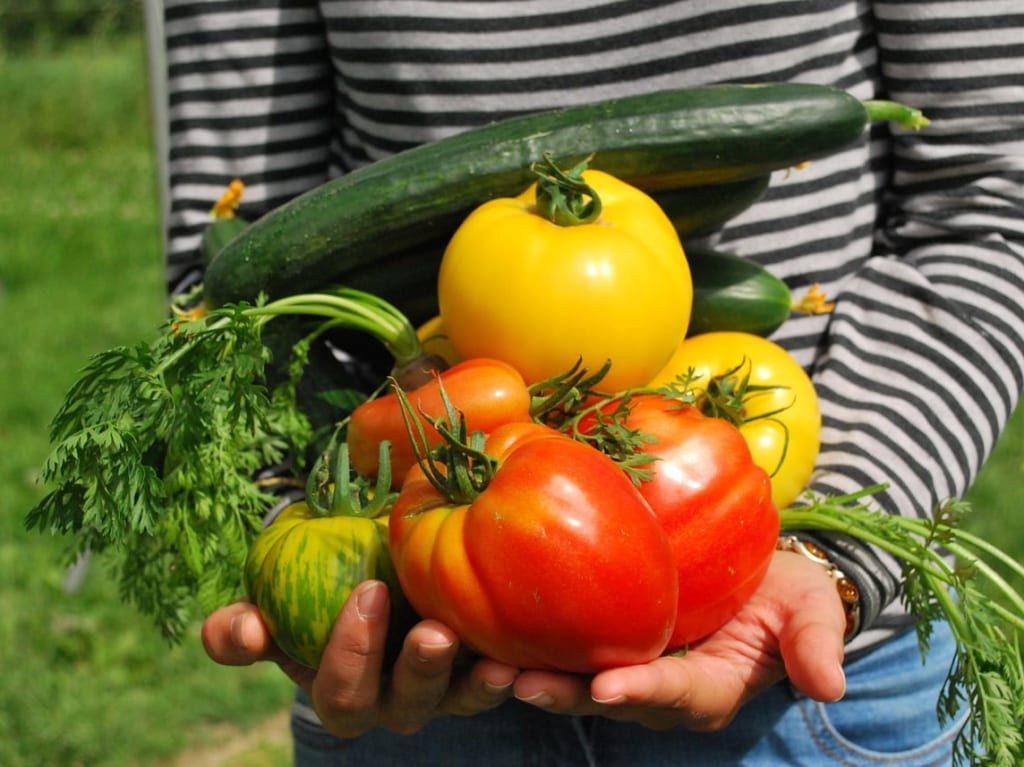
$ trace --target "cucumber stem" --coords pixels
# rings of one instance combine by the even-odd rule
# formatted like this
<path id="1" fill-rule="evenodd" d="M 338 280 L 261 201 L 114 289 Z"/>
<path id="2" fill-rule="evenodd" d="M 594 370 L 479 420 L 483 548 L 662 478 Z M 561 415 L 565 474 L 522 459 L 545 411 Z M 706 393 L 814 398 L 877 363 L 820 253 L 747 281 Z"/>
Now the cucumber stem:
<path id="1" fill-rule="evenodd" d="M 865 100 L 863 105 L 867 113 L 869 122 L 882 121 L 891 121 L 899 123 L 903 128 L 917 130 L 930 124 L 930 120 L 919 110 L 891 100 Z"/>

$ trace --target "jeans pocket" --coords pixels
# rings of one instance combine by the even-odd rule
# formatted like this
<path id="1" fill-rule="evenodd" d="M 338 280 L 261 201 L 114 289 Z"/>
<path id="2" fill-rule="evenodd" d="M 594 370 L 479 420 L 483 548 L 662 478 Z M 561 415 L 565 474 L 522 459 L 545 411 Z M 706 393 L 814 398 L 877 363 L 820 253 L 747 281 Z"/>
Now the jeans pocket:
<path id="1" fill-rule="evenodd" d="M 850 664 L 847 670 L 847 693 L 841 701 L 825 704 L 805 699 L 800 700 L 801 713 L 817 749 L 823 754 L 823 763 L 857 767 L 864 765 L 899 765 L 903 767 L 935 767 L 951 764 L 953 744 L 966 719 L 966 710 L 953 721 L 940 722 L 937 706 L 953 657 L 953 641 L 946 624 L 935 624 L 930 650 L 926 658 L 921 657 L 915 632 L 910 629 L 865 657 Z"/>
<path id="2" fill-rule="evenodd" d="M 846 767 L 878 767 L 882 765 L 905 767 L 945 767 L 952 764 L 953 744 L 964 722 L 964 716 L 940 728 L 934 706 L 917 712 L 916 716 L 891 718 L 873 703 L 865 708 L 861 726 L 851 726 L 851 712 L 847 710 L 837 717 L 836 704 L 822 704 L 803 699 L 800 704 L 815 749 L 820 756 L 820 764 L 842 765 Z"/>

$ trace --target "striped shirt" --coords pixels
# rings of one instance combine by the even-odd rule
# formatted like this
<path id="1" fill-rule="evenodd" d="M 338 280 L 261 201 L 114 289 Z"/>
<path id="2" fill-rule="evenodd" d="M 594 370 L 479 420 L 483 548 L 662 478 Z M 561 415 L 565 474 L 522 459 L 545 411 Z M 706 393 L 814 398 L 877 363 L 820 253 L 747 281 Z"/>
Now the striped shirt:
<path id="1" fill-rule="evenodd" d="M 718 82 L 800 81 L 836 85 L 861 98 L 892 98 L 920 108 L 933 120 L 928 130 L 913 134 L 879 124 L 861 141 L 804 169 L 775 174 L 766 196 L 712 237 L 721 246 L 763 264 L 799 294 L 816 282 L 837 306 L 831 315 L 793 316 L 774 335 L 812 375 L 823 405 L 822 447 L 811 487 L 823 493 L 844 493 L 887 482 L 873 502 L 893 514 L 926 516 L 940 501 L 966 493 L 1021 395 L 1024 372 L 1024 17 L 1018 0 L 929 2 L 846 0 L 348 0 L 167 0 L 166 13 L 170 127 L 168 281 L 175 286 L 198 279 L 196 245 L 211 206 L 232 177 L 247 182 L 241 214 L 250 219 L 335 176 L 406 148 L 512 115 L 640 92 Z M 825 542 L 833 559 L 861 585 L 865 628 L 849 647 L 851 653 L 872 646 L 909 622 L 898 601 L 899 564 L 852 540 L 831 536 Z"/>

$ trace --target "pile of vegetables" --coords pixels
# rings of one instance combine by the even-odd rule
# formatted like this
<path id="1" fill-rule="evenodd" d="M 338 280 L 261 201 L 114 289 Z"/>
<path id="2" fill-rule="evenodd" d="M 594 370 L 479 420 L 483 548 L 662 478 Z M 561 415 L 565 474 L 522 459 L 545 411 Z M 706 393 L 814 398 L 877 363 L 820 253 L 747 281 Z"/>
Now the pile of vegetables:
<path id="1" fill-rule="evenodd" d="M 174 641 L 204 612 L 246 595 L 260 607 L 279 646 L 300 662 L 315 668 L 336 616 L 352 589 L 365 578 L 383 578 L 393 591 L 392 640 L 420 616 L 442 619 L 475 651 L 517 666 L 588 673 L 682 649 L 724 626 L 758 587 L 783 530 L 831 530 L 853 535 L 890 552 L 904 562 L 905 594 L 925 649 L 932 618 L 949 619 L 959 652 L 938 712 L 949 717 L 966 703 L 972 716 L 958 743 L 958 759 L 1017 766 L 1024 755 L 1020 734 L 1024 680 L 1016 632 L 1024 626 L 1024 600 L 997 572 L 1024 568 L 956 525 L 964 504 L 950 500 L 929 520 L 892 517 L 870 508 L 872 489 L 840 499 L 804 495 L 819 448 L 820 415 L 813 385 L 792 357 L 767 338 L 795 308 L 787 285 L 740 257 L 686 246 L 687 239 L 722 226 L 761 197 L 773 173 L 840 150 L 878 119 L 925 125 L 922 115 L 897 103 L 860 101 L 831 87 L 786 85 L 687 88 L 506 120 L 397 155 L 323 185 L 250 224 L 232 215 L 241 189 L 233 185 L 203 241 L 208 270 L 197 302 L 177 311 L 154 342 L 102 352 L 89 362 L 52 422 L 53 449 L 43 472 L 52 489 L 28 515 L 29 526 L 71 537 L 73 552 L 107 551 L 124 593 Z M 368 388 L 338 372 L 314 393 L 331 417 L 314 417 L 304 397 L 323 339 L 368 337 L 387 352 L 393 369 Z M 264 526 L 280 484 L 305 487 L 305 497 Z M 985 581 L 1001 598 L 980 598 L 978 581 Z M 801 306 L 827 311 L 812 294 Z"/>

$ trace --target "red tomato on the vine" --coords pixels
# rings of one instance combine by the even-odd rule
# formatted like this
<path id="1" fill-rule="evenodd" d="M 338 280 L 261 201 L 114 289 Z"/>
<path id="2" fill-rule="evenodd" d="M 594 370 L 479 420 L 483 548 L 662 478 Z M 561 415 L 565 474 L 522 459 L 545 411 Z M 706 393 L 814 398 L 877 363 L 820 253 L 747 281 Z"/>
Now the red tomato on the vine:
<path id="1" fill-rule="evenodd" d="M 676 648 L 696 641 L 719 629 L 739 611 L 761 582 L 773 554 L 779 532 L 779 516 L 771 495 L 771 483 L 768 474 L 754 463 L 744 439 L 736 427 L 723 420 L 704 416 L 696 409 L 657 394 L 637 394 L 628 400 L 629 411 L 624 424 L 654 440 L 637 448 L 653 459 L 643 467 L 652 471 L 650 480 L 641 482 L 638 489 L 658 517 L 668 537 L 678 567 L 679 609 L 669 648 Z M 608 414 L 620 404 L 617 400 L 603 409 Z M 584 419 L 580 431 L 594 428 Z"/>
<path id="2" fill-rule="evenodd" d="M 469 431 L 489 432 L 503 423 L 530 421 L 531 395 L 521 375 L 510 364 L 492 359 L 472 359 L 455 365 L 407 394 L 414 412 L 409 414 L 420 422 L 431 446 L 439 445 L 443 439 L 425 420 L 443 416 L 446 411 L 442 396 L 442 388 L 453 405 L 464 414 Z M 400 400 L 395 392 L 365 401 L 353 411 L 347 428 L 346 439 L 353 469 L 361 476 L 374 477 L 377 473 L 380 442 L 386 440 L 391 443 L 392 486 L 397 487 L 407 472 L 417 461 Z"/>
<path id="3" fill-rule="evenodd" d="M 771 475 L 774 501 L 779 508 L 786 508 L 805 492 L 815 466 L 820 446 L 821 416 L 817 394 L 811 379 L 785 349 L 769 339 L 749 333 L 723 331 L 706 333 L 689 337 L 679 347 L 669 363 L 647 386 L 654 388 L 664 386 L 681 375 L 694 374 L 693 385 L 707 385 L 709 378 L 733 371 L 734 377 L 748 376 L 752 392 L 743 399 L 743 422 L 739 427 L 756 463 Z"/>
<path id="4" fill-rule="evenodd" d="M 650 661 L 664 651 L 675 623 L 678 588 L 675 560 L 662 526 L 629 478 L 604 454 L 542 425 L 521 423 L 501 426 L 488 437 L 484 450 L 495 459 L 495 468 L 487 485 L 469 502 L 452 502 L 430 481 L 419 464 L 410 471 L 391 513 L 389 531 L 392 556 L 402 589 L 419 615 L 439 620 L 452 627 L 471 649 L 516 667 L 582 672 Z"/>

